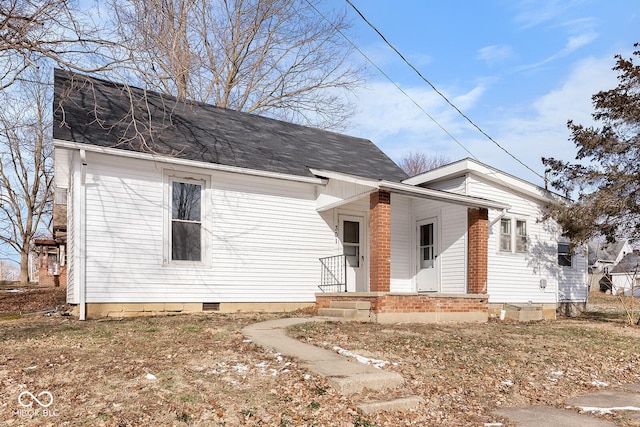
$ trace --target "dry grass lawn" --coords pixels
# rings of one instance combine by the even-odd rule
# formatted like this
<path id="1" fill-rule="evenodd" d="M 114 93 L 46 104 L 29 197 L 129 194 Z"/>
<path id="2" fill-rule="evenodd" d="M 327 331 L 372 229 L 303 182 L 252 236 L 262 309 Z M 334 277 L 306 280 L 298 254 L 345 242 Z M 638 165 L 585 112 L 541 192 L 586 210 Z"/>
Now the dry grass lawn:
<path id="1" fill-rule="evenodd" d="M 362 355 L 391 362 L 383 368 L 400 372 L 407 382 L 399 393 L 420 395 L 426 402 L 416 411 L 363 416 L 354 409 L 358 399 L 383 397 L 374 395 L 346 397 L 335 394 L 324 380 L 300 368 L 296 362 L 264 350 L 242 337 L 242 326 L 279 316 L 270 314 L 215 314 L 82 322 L 60 315 L 5 316 L 0 323 L 0 425 L 105 426 L 394 426 L 409 425 L 432 426 L 482 426 L 486 423 L 509 423 L 491 413 L 498 407 L 543 404 L 564 408 L 567 398 L 597 390 L 616 390 L 629 383 L 640 382 L 640 327 L 626 327 L 616 297 L 598 296 L 592 299 L 594 310 L 582 318 L 524 324 L 494 321 L 485 324 L 401 325 L 309 323 L 296 326 L 289 332 L 299 339 L 331 350 L 335 345 Z M 35 396 L 48 390 L 54 402 L 44 409 L 28 395 L 18 396 L 26 390 Z M 640 426 L 638 419 L 607 416 L 619 426 Z M 49 403 L 49 395 L 40 394 L 39 401 Z M 20 404 L 34 403 L 29 409 Z"/>

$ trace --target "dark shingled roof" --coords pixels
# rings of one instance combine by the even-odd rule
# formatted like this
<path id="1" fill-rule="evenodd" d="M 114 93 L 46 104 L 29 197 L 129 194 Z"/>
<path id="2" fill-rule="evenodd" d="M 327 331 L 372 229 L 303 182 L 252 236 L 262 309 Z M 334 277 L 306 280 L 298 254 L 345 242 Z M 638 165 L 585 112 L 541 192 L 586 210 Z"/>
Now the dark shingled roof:
<path id="1" fill-rule="evenodd" d="M 609 274 L 635 274 L 640 272 L 640 255 L 632 252 L 625 255 L 616 266 L 609 270 Z"/>
<path id="2" fill-rule="evenodd" d="M 57 69 L 55 75 L 54 118 L 54 139 L 152 153 L 190 160 L 302 176 L 313 176 L 308 168 L 323 169 L 376 179 L 400 181 L 408 177 L 399 167 L 369 140 L 339 134 L 195 102 L 179 102 L 173 97 L 126 86 Z"/>

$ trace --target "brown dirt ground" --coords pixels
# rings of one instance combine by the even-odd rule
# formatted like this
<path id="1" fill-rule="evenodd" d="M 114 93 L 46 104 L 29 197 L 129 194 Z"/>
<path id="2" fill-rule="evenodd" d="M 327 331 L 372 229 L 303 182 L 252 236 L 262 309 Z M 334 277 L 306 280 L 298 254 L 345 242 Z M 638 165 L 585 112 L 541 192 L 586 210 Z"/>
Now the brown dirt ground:
<path id="1" fill-rule="evenodd" d="M 388 397 L 369 393 L 348 398 L 334 393 L 322 378 L 307 373 L 297 362 L 265 350 L 246 340 L 239 331 L 247 324 L 280 316 L 273 314 L 214 314 L 81 322 L 59 314 L 46 316 L 41 313 L 58 304 L 45 289 L 30 296 L 48 295 L 44 306 L 30 305 L 19 293 L 7 298 L 0 292 L 0 306 L 4 312 L 40 312 L 32 315 L 6 317 L 0 323 L 0 425 L 105 426 L 360 426 L 482 426 L 486 423 L 509 422 L 491 414 L 499 407 L 541 404 L 564 408 L 568 398 L 591 391 L 620 389 L 624 384 L 640 382 L 640 328 L 626 326 L 616 297 L 596 296 L 593 311 L 581 318 L 523 324 L 493 321 L 486 324 L 384 325 L 354 323 L 301 324 L 291 329 L 291 334 L 301 340 L 329 349 L 338 346 L 368 357 L 390 361 L 383 369 L 397 371 L 407 380 L 399 394 L 417 394 L 426 401 L 418 410 L 365 416 L 356 412 L 355 401 Z M 32 408 L 23 408 L 17 399 L 24 390 L 36 395 L 48 390 L 54 401 L 46 410 L 24 394 L 22 404 L 33 402 Z M 639 419 L 606 416 L 619 426 L 640 426 Z M 39 396 L 42 403 L 50 403 L 47 394 Z"/>

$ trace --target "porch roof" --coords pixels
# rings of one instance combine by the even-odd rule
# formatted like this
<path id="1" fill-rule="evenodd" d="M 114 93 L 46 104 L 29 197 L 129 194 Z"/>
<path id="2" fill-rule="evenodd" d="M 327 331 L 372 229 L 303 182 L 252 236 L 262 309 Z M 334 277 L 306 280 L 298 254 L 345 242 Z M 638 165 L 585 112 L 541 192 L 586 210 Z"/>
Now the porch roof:
<path id="1" fill-rule="evenodd" d="M 382 180 L 374 180 L 344 173 L 317 169 L 310 169 L 313 174 L 319 177 L 338 180 L 360 185 L 369 189 L 352 197 L 339 200 L 334 200 L 329 203 L 320 204 L 316 207 L 318 211 L 323 211 L 334 208 L 357 199 L 359 199 L 375 191 L 382 190 L 415 198 L 433 200 L 471 207 L 503 210 L 512 207 L 508 204 L 504 203 L 482 198 L 458 194 L 441 190 L 430 189 L 407 184 Z"/>

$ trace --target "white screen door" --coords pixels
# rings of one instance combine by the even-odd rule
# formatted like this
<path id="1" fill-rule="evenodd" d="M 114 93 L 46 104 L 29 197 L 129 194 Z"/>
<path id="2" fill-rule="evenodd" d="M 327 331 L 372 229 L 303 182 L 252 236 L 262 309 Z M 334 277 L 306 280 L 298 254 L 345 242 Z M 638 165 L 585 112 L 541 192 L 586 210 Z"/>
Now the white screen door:
<path id="1" fill-rule="evenodd" d="M 367 292 L 365 261 L 365 249 L 364 222 L 363 217 L 339 215 L 340 231 L 340 239 L 343 249 L 343 253 L 346 257 L 347 269 L 347 290 L 351 292 Z"/>
<path id="2" fill-rule="evenodd" d="M 439 289 L 439 263 L 436 226 L 437 223 L 435 219 L 430 219 L 417 222 L 417 267 L 416 282 L 418 292 L 437 292 Z"/>

